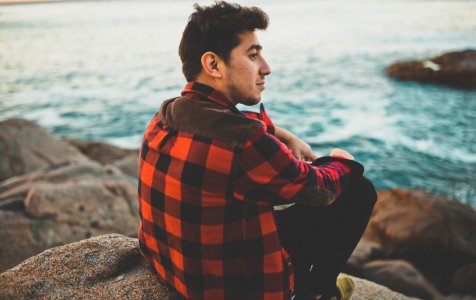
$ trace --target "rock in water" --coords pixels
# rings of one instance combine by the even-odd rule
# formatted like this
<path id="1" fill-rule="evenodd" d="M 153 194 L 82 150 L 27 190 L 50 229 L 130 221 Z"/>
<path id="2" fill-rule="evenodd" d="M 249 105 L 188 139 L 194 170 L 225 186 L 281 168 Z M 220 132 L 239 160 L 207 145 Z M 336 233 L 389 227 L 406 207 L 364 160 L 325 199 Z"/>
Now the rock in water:
<path id="1" fill-rule="evenodd" d="M 98 235 L 115 232 L 135 236 L 139 222 L 136 194 L 137 186 L 136 180 L 124 174 L 112 166 L 102 166 L 98 163 L 91 161 L 81 161 L 68 163 L 42 172 L 38 171 L 30 174 L 13 178 L 0 184 L 0 272 L 17 264 L 21 261 L 46 249 Z"/>
<path id="2" fill-rule="evenodd" d="M 449 52 L 436 57 L 421 61 L 414 61 L 396 62 L 389 66 L 385 71 L 387 75 L 399 80 L 412 80 L 421 82 L 436 83 L 457 87 L 466 88 L 476 88 L 476 50 L 464 50 L 466 51 Z"/>
<path id="3" fill-rule="evenodd" d="M 159 299 L 178 300 L 182 298 L 169 288 L 165 287 L 141 257 L 137 239 L 130 238 L 116 234 L 109 234 L 50 249 L 25 261 L 16 267 L 0 274 L 0 299 L 50 298 L 63 299 L 71 298 L 76 299 Z M 390 299 L 401 300 L 409 299 L 382 286 L 365 280 L 353 277 L 356 284 L 356 289 L 352 298 L 354 300 Z"/>
<path id="4" fill-rule="evenodd" d="M 422 191 L 414 191 L 399 189 L 388 191 L 379 191 L 377 201 L 364 237 L 381 244 L 387 257 L 398 257 L 412 262 L 428 278 L 445 292 L 450 290 L 449 286 L 451 275 L 457 268 L 476 261 L 476 212 L 469 206 L 441 197 L 431 195 Z"/>
<path id="5" fill-rule="evenodd" d="M 86 160 L 87 158 L 79 150 L 72 146 L 57 139 L 52 135 L 31 121 L 20 119 L 11 119 L 0 122 L 0 181 L 14 176 L 21 175 L 67 161 L 76 160 Z"/>

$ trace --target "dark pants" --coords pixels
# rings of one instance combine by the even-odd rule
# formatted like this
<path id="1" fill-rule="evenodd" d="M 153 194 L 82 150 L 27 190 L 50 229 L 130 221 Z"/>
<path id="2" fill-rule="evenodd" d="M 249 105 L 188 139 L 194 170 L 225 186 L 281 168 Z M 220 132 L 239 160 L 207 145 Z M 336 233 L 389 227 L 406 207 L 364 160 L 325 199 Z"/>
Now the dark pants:
<path id="1" fill-rule="evenodd" d="M 375 190 L 371 182 L 364 177 L 348 186 L 336 201 L 328 206 L 314 207 L 294 205 L 287 209 L 275 212 L 278 230 L 283 247 L 288 251 L 294 264 L 295 280 L 295 290 L 299 299 L 305 298 L 305 289 L 318 294 L 332 294 L 336 292 L 335 288 L 336 278 L 347 261 L 361 237 L 368 223 L 370 215 L 377 198 Z"/>

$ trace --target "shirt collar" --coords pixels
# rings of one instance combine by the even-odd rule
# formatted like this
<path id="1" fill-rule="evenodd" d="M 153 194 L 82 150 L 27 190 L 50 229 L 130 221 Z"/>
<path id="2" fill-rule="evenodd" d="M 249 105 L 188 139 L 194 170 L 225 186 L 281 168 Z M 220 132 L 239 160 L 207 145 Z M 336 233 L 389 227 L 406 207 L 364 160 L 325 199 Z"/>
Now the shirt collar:
<path id="1" fill-rule="evenodd" d="M 223 106 L 231 108 L 231 107 L 235 108 L 235 104 L 232 103 L 231 100 L 222 93 L 207 85 L 197 82 L 188 82 L 181 93 L 183 97 L 187 94 L 197 94 L 202 96 L 214 102 Z"/>

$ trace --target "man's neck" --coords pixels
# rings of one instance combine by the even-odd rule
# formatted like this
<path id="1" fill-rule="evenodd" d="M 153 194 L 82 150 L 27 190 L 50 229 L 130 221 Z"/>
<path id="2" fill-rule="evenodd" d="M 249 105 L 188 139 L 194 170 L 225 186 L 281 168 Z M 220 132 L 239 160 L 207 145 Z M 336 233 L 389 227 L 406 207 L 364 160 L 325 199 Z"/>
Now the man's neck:
<path id="1" fill-rule="evenodd" d="M 216 90 L 221 93 L 225 96 L 230 100 L 230 102 L 234 103 L 233 100 L 228 95 L 222 84 L 218 83 L 217 81 L 212 78 L 207 77 L 203 76 L 198 76 L 196 80 L 194 81 L 205 85 L 206 85 Z"/>

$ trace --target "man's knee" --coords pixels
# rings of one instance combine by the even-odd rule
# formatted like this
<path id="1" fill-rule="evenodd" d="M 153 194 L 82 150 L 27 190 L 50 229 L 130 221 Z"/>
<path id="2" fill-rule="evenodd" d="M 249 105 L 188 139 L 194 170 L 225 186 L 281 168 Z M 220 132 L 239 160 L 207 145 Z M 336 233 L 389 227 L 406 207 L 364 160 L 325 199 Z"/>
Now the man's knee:
<path id="1" fill-rule="evenodd" d="M 377 194 L 374 186 L 370 180 L 363 176 L 362 178 L 352 184 L 352 185 L 347 192 L 350 199 L 349 204 L 357 209 L 363 209 L 367 208 L 371 210 L 375 204 L 377 200 Z"/>
<path id="2" fill-rule="evenodd" d="M 367 178 L 363 176 L 359 182 L 362 193 L 363 194 L 367 196 L 365 197 L 372 205 L 373 206 L 377 200 L 377 194 L 374 186 L 372 182 Z"/>

